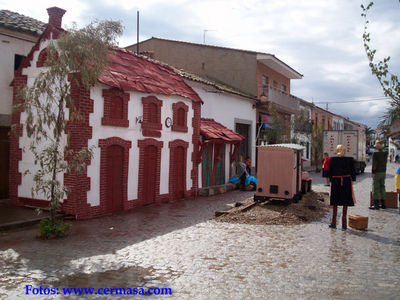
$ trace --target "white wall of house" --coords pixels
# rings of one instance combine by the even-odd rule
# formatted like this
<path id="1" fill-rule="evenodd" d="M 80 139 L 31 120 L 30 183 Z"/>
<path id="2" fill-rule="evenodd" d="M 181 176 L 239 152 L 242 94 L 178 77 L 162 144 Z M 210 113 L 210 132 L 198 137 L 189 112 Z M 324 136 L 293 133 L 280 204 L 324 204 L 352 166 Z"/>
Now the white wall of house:
<path id="1" fill-rule="evenodd" d="M 256 149 L 255 138 L 256 114 L 256 108 L 253 106 L 254 102 L 250 99 L 225 92 L 222 92 L 209 85 L 196 82 L 189 80 L 185 80 L 187 84 L 193 88 L 204 102 L 201 109 L 201 114 L 202 118 L 211 118 L 232 130 L 235 131 L 235 125 L 237 121 L 249 123 L 250 137 L 249 152 L 254 165 L 255 161 L 255 153 Z M 230 145 L 226 145 L 225 162 L 225 181 L 228 182 L 229 178 L 229 171 L 231 167 L 229 164 L 229 155 Z M 201 172 L 202 168 L 200 163 L 199 170 L 199 187 L 201 187 Z"/>
<path id="2" fill-rule="evenodd" d="M 91 188 L 88 192 L 88 202 L 93 206 L 100 205 L 100 156 L 101 150 L 98 146 L 99 139 L 104 139 L 116 136 L 128 141 L 132 142 L 129 155 L 128 190 L 128 200 L 133 200 L 138 199 L 139 154 L 138 140 L 147 138 L 142 135 L 141 124 L 136 122 L 136 117 L 143 116 L 143 111 L 142 98 L 151 95 L 137 92 L 129 92 L 130 98 L 128 105 L 128 111 L 129 127 L 105 126 L 101 125 L 101 120 L 104 114 L 104 101 L 102 95 L 102 90 L 110 88 L 104 85 L 99 85 L 91 89 L 91 97 L 94 101 L 94 111 L 90 116 L 90 124 L 93 128 L 92 139 L 89 140 L 89 147 L 95 146 L 94 156 L 88 169 L 88 175 L 91 179 Z M 192 139 L 193 129 L 191 122 L 193 115 L 193 110 L 191 104 L 191 100 L 176 96 L 168 96 L 152 94 L 164 102 L 161 108 L 161 120 L 163 125 L 161 138 L 155 138 L 164 142 L 161 152 L 160 189 L 160 194 L 165 194 L 169 192 L 169 170 L 170 150 L 168 143 L 179 138 L 190 143 L 187 151 L 186 188 L 188 190 L 192 188 L 191 172 L 193 165 L 191 160 L 193 149 Z M 173 118 L 172 104 L 181 101 L 189 106 L 187 119 L 188 121 L 188 133 L 175 132 L 165 126 L 165 119 L 168 117 Z"/>
<path id="3" fill-rule="evenodd" d="M 132 142 L 129 152 L 128 193 L 128 200 L 138 199 L 139 154 L 138 140 L 147 138 L 142 135 L 141 124 L 136 122 L 136 117 L 143 116 L 143 109 L 142 98 L 151 95 L 137 92 L 129 92 L 130 98 L 128 105 L 128 111 L 129 127 L 105 126 L 101 125 L 101 120 L 104 114 L 104 100 L 102 94 L 103 89 L 111 88 L 103 84 L 99 84 L 92 88 L 90 96 L 94 103 L 94 111 L 90 116 L 90 126 L 92 126 L 92 137 L 88 142 L 89 147 L 94 146 L 94 155 L 88 167 L 88 175 L 91 187 L 87 195 L 88 203 L 95 206 L 100 204 L 100 158 L 101 150 L 99 147 L 99 139 L 104 139 L 115 136 Z M 151 94 L 163 101 L 161 109 L 161 119 L 162 127 L 161 138 L 155 138 L 164 142 L 161 152 L 160 189 L 160 194 L 165 194 L 169 192 L 169 171 L 170 149 L 168 143 L 177 139 L 181 139 L 189 143 L 187 151 L 186 190 L 192 189 L 191 171 L 193 167 L 192 158 L 193 147 L 192 140 L 193 128 L 191 122 L 194 114 L 192 109 L 191 100 L 178 96 L 170 96 Z M 18 197 L 32 198 L 31 190 L 34 185 L 33 176 L 40 169 L 34 163 L 34 158 L 29 148 L 31 141 L 27 136 L 26 129 L 24 128 L 23 134 L 19 141 L 21 149 L 23 149 L 22 158 L 19 164 L 19 170 L 23 175 L 28 169 L 30 173 L 22 176 L 22 182 L 18 188 Z M 172 104 L 181 101 L 189 106 L 187 121 L 188 133 L 175 132 L 165 126 L 165 120 L 168 116 L 173 120 L 173 115 Z M 34 53 L 32 62 L 30 67 L 23 70 L 23 74 L 28 76 L 28 86 L 32 86 L 35 79 L 43 68 L 37 68 L 36 64 L 40 51 L 48 46 L 48 41 L 44 41 L 41 45 L 39 50 Z M 26 113 L 21 112 L 21 123 L 24 123 L 26 119 Z M 46 200 L 45 195 L 39 195 L 34 198 Z M 63 183 L 63 177 L 61 174 L 58 179 Z M 64 145 L 67 139 L 63 137 Z M 68 118 L 68 109 L 66 109 L 67 116 Z"/>
<path id="4" fill-rule="evenodd" d="M 33 179 L 35 174 L 40 168 L 34 164 L 34 156 L 30 149 L 31 139 L 27 137 L 26 127 L 24 126 L 23 134 L 19 141 L 20 148 L 22 149 L 22 158 L 19 164 L 19 171 L 22 174 L 21 183 L 18 187 L 18 196 L 26 198 L 32 198 L 32 188 L 34 185 L 34 181 Z M 48 41 L 43 41 L 45 42 L 41 43 L 40 49 L 33 54 L 33 59 L 30 67 L 24 69 L 22 74 L 27 76 L 27 86 L 29 87 L 33 86 L 35 79 L 38 75 L 44 68 L 37 68 L 36 64 L 40 51 L 48 46 Z M 27 114 L 24 112 L 22 112 L 20 118 L 21 125 L 26 122 Z M 35 198 L 44 200 L 46 198 L 43 193 L 39 193 Z M 63 136 L 61 146 L 65 145 L 67 137 Z M 63 182 L 63 176 L 64 175 L 60 174 L 57 179 L 61 182 Z M 65 107 L 66 117 L 68 120 L 68 114 L 69 110 Z M 46 142 L 42 142 L 42 146 L 44 146 Z M 26 174 L 24 173 L 29 172 Z"/>
<path id="5" fill-rule="evenodd" d="M 302 152 L 302 158 L 306 160 L 303 163 L 303 168 L 307 168 L 311 166 L 311 160 L 312 138 L 311 134 L 302 133 L 298 133 L 292 132 L 292 136 L 293 136 L 297 139 L 299 143 L 305 147 L 305 148 Z M 300 101 L 300 110 L 304 111 L 309 120 L 311 120 L 312 116 L 312 112 L 310 107 L 305 105 L 302 105 Z M 294 116 L 291 117 L 293 117 L 292 121 L 294 120 Z"/>
<path id="6" fill-rule="evenodd" d="M 400 144 L 400 140 L 398 139 L 394 139 L 391 137 L 389 137 L 388 140 L 388 148 L 389 154 L 388 158 L 389 160 L 391 159 L 394 163 L 396 155 L 400 155 L 400 149 L 396 148 L 398 147 L 396 146 Z"/>
<path id="7" fill-rule="evenodd" d="M 0 71 L 0 114 L 11 115 L 12 110 L 12 106 L 13 90 L 10 86 L 14 76 L 14 59 L 16 54 L 26 56 L 34 45 L 34 43 L 14 37 L 8 36 L 9 35 L 0 34 Z"/>

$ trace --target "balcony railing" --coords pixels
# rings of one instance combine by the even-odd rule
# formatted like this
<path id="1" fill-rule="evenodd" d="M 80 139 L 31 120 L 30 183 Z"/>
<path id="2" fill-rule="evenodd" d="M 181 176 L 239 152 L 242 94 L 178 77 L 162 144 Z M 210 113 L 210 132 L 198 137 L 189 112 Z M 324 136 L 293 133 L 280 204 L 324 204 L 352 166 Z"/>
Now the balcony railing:
<path id="1" fill-rule="evenodd" d="M 299 109 L 299 98 L 281 91 L 270 86 L 269 86 L 261 88 L 259 94 L 260 96 L 263 92 L 266 97 L 267 101 L 273 102 L 286 108 L 288 108 L 288 110 L 297 112 Z"/>

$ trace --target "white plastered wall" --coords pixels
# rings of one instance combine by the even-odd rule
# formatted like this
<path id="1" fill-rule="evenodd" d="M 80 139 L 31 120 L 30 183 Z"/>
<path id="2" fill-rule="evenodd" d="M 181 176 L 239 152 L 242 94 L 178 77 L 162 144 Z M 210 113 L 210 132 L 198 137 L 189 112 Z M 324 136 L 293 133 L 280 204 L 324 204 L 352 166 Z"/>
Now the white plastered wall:
<path id="1" fill-rule="evenodd" d="M 10 85 L 13 79 L 14 75 L 14 58 L 15 54 L 26 56 L 29 52 L 34 44 L 33 42 L 26 41 L 16 38 L 1 34 L 0 35 L 0 71 L 0 114 L 11 115 L 12 109 L 13 88 Z"/>
<path id="2" fill-rule="evenodd" d="M 114 137 L 118 137 L 132 143 L 129 153 L 128 190 L 128 200 L 138 200 L 139 155 L 138 140 L 149 138 L 142 135 L 141 124 L 136 122 L 137 117 L 143 116 L 143 111 L 142 98 L 152 95 L 163 101 L 161 109 L 161 121 L 162 125 L 161 138 L 154 138 L 164 143 L 161 152 L 160 189 L 160 194 L 165 194 L 169 192 L 169 165 L 170 153 L 169 142 L 178 139 L 184 140 L 190 144 L 187 151 L 186 188 L 188 190 L 192 188 L 191 172 L 193 165 L 191 160 L 193 149 L 192 139 L 193 129 L 191 122 L 193 115 L 191 100 L 177 96 L 169 96 L 154 94 L 147 94 L 136 92 L 129 92 L 130 98 L 128 105 L 128 111 L 129 127 L 105 126 L 101 125 L 101 120 L 104 114 L 104 100 L 102 94 L 102 89 L 109 89 L 110 87 L 100 84 L 91 89 L 91 99 L 94 100 L 94 111 L 90 116 L 90 124 L 93 128 L 92 139 L 89 140 L 89 147 L 95 146 L 94 153 L 91 163 L 88 167 L 88 175 L 91 181 L 91 188 L 88 192 L 87 197 L 88 201 L 92 206 L 96 206 L 100 204 L 100 158 L 101 150 L 98 146 L 99 140 Z M 187 119 L 188 133 L 175 132 L 165 126 L 165 119 L 169 117 L 173 119 L 172 103 L 183 102 L 189 106 Z"/>
<path id="3" fill-rule="evenodd" d="M 32 188 L 34 185 L 34 180 L 33 180 L 35 173 L 39 170 L 39 166 L 34 164 L 34 156 L 30 149 L 31 139 L 27 137 L 26 127 L 23 125 L 23 135 L 19 139 L 19 146 L 22 150 L 22 158 L 19 162 L 19 172 L 22 174 L 21 183 L 18 187 L 18 197 L 32 198 Z M 50 41 L 46 40 L 40 44 L 40 49 L 34 52 L 30 67 L 24 69 L 22 74 L 27 76 L 27 86 L 29 87 L 33 86 L 35 80 L 39 73 L 45 70 L 47 68 L 37 68 L 36 63 L 39 55 L 42 50 L 48 46 L 49 42 Z M 20 118 L 21 124 L 25 124 L 27 117 L 26 113 L 22 111 Z M 43 194 L 40 193 L 34 196 L 35 199 L 47 200 Z M 63 148 L 66 143 L 66 136 L 62 137 L 60 148 Z M 62 183 L 63 181 L 63 174 L 58 174 L 57 180 Z M 66 114 L 66 119 L 68 119 L 68 114 L 69 110 L 64 106 L 64 110 Z M 38 147 L 39 150 L 41 145 L 43 149 L 46 144 L 44 140 Z M 25 174 L 26 170 L 30 173 Z"/>
<path id="4" fill-rule="evenodd" d="M 250 125 L 250 149 L 250 153 L 254 165 L 255 162 L 255 149 L 256 151 L 255 138 L 256 110 L 253 106 L 254 102 L 250 99 L 225 92 L 222 92 L 217 90 L 211 86 L 188 80 L 185 82 L 192 87 L 198 94 L 204 103 L 201 109 L 201 118 L 211 118 L 228 128 L 235 131 L 235 125 L 237 120 L 242 120 L 240 121 Z M 226 145 L 225 162 L 225 181 L 228 182 L 231 167 L 229 157 L 230 145 Z M 202 166 L 200 163 L 199 168 L 199 187 L 202 187 Z"/>

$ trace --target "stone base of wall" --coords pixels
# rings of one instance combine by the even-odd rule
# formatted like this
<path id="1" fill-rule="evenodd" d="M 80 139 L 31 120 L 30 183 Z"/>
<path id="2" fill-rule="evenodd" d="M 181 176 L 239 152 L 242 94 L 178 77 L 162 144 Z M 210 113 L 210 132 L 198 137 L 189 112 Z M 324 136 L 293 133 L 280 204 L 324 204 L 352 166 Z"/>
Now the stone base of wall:
<path id="1" fill-rule="evenodd" d="M 236 184 L 228 183 L 229 184 L 215 186 L 200 188 L 199 191 L 199 195 L 202 196 L 211 196 L 228 192 L 233 190 L 236 189 Z"/>

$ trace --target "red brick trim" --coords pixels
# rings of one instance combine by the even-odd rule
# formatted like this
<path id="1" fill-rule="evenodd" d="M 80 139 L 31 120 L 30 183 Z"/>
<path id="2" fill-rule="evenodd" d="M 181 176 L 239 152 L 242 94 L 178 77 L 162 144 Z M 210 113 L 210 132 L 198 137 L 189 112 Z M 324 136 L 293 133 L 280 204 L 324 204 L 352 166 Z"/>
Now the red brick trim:
<path id="1" fill-rule="evenodd" d="M 156 196 L 155 203 L 161 203 L 164 198 L 160 194 L 160 181 L 161 159 L 161 150 L 164 144 L 162 141 L 158 141 L 154 139 L 148 138 L 149 139 L 138 140 L 139 154 L 139 166 L 138 189 L 138 199 L 139 203 L 144 203 L 145 200 L 144 195 L 144 172 L 146 167 L 145 164 L 145 160 L 146 154 L 145 150 L 147 146 L 155 146 L 157 149 L 156 167 L 157 165 L 156 174 Z"/>
<path id="2" fill-rule="evenodd" d="M 36 67 L 44 67 L 46 63 L 48 56 L 47 48 L 44 48 L 40 53 L 38 57 L 37 64 L 36 62 Z M 58 52 L 55 52 L 55 60 L 59 59 L 58 58 Z"/>
<path id="3" fill-rule="evenodd" d="M 71 96 L 73 103 L 81 118 L 79 120 L 69 121 L 66 127 L 66 131 L 69 136 L 69 147 L 76 153 L 87 147 L 88 149 L 88 142 L 92 137 L 92 128 L 89 117 L 93 110 L 94 101 L 90 97 L 90 91 L 86 90 L 83 86 L 78 84 L 79 80 L 79 75 L 75 79 L 71 74 L 68 79 L 71 84 Z M 64 175 L 64 184 L 71 188 L 71 192 L 63 203 L 61 208 L 67 213 L 73 214 L 77 219 L 82 218 L 88 218 L 92 216 L 91 208 L 87 201 L 87 193 L 90 189 L 90 179 L 87 175 L 87 167 L 92 163 L 89 159 L 85 161 L 86 165 L 83 173 L 78 173 L 75 171 Z M 68 104 L 67 108 L 71 108 Z M 67 156 L 66 160 L 70 160 Z"/>
<path id="4" fill-rule="evenodd" d="M 184 189 L 185 197 L 187 194 L 186 180 L 187 160 L 187 150 L 189 146 L 189 143 L 185 141 L 181 140 L 176 140 L 169 142 L 170 153 L 169 168 L 169 198 L 170 200 L 174 200 L 175 190 L 174 191 L 175 184 L 174 184 L 177 177 L 175 173 L 176 171 L 175 165 L 173 165 L 173 160 L 176 148 L 179 147 L 183 147 L 184 149 L 184 179 L 185 177 L 184 184 Z"/>
<path id="5" fill-rule="evenodd" d="M 46 208 L 50 207 L 50 202 L 49 200 L 37 199 L 21 197 L 18 199 L 25 205 L 31 206 L 35 207 Z"/>
<path id="6" fill-rule="evenodd" d="M 10 168 L 9 173 L 9 193 L 10 203 L 13 205 L 24 205 L 26 201 L 29 204 L 28 198 L 18 197 L 18 187 L 22 181 L 22 175 L 19 171 L 19 163 L 22 159 L 22 150 L 20 147 L 19 139 L 23 137 L 23 124 L 21 124 L 20 120 L 22 109 L 14 111 L 12 115 L 11 120 L 13 126 L 15 126 L 15 130 L 10 134 L 10 153 L 9 164 Z M 18 98 L 19 90 L 27 85 L 27 76 L 22 74 L 22 70 L 31 67 L 31 63 L 33 60 L 34 53 L 38 51 L 42 42 L 51 38 L 56 39 L 62 31 L 49 24 L 37 42 L 32 48 L 28 54 L 14 74 L 13 87 L 13 105 L 16 105 L 25 101 Z"/>
<path id="7" fill-rule="evenodd" d="M 49 17 L 49 24 L 50 24 L 57 27 L 61 27 L 62 22 L 62 18 L 66 11 L 60 8 L 56 7 L 51 7 L 47 9 L 47 10 Z"/>
<path id="8" fill-rule="evenodd" d="M 102 125 L 125 127 L 129 127 L 128 112 L 128 104 L 130 96 L 126 93 L 119 89 L 115 88 L 109 89 L 103 89 L 102 93 L 104 100 L 104 115 L 102 119 Z M 122 118 L 117 118 L 113 117 L 113 111 L 116 105 L 121 105 L 120 109 L 122 113 Z M 121 101 L 121 103 L 116 103 L 117 101 Z"/>
<path id="9" fill-rule="evenodd" d="M 161 131 L 157 131 L 153 130 L 143 129 L 142 132 L 143 136 L 148 137 L 153 137 L 160 138 L 161 136 Z"/>
<path id="10" fill-rule="evenodd" d="M 122 196 L 123 200 L 123 207 L 125 211 L 130 208 L 127 195 L 128 191 L 128 182 L 129 160 L 129 150 L 131 147 L 131 141 L 127 141 L 122 139 L 118 137 L 113 137 L 105 139 L 99 139 L 99 146 L 101 150 L 100 163 L 100 214 L 112 213 L 112 211 L 107 211 L 107 173 L 107 167 L 108 169 L 107 160 L 107 147 L 114 145 L 118 145 L 124 148 L 123 175 L 123 183 L 122 181 L 123 192 Z"/>
<path id="11" fill-rule="evenodd" d="M 201 110 L 201 102 L 192 102 L 193 116 L 192 121 L 193 133 L 192 138 L 193 150 L 191 159 L 193 166 L 191 171 L 192 187 L 191 191 L 193 196 L 198 196 L 198 168 L 200 161 L 198 156 L 200 144 L 200 132 Z"/>
<path id="12" fill-rule="evenodd" d="M 177 103 L 173 103 L 172 107 L 173 111 L 173 120 L 172 131 L 185 132 L 185 133 L 188 132 L 187 119 L 187 115 L 189 107 L 185 104 L 183 102 L 179 102 Z M 183 124 L 179 124 L 178 121 L 178 115 L 180 110 L 184 109 L 184 120 Z"/>
<path id="13" fill-rule="evenodd" d="M 163 101 L 158 99 L 154 96 L 142 97 L 143 111 L 143 120 L 142 125 L 143 133 L 142 131 L 143 136 L 156 137 L 161 137 L 162 124 L 161 121 L 161 108 L 163 104 Z M 156 111 L 151 112 L 151 107 L 155 107 Z M 152 122 L 151 116 L 156 117 Z"/>

